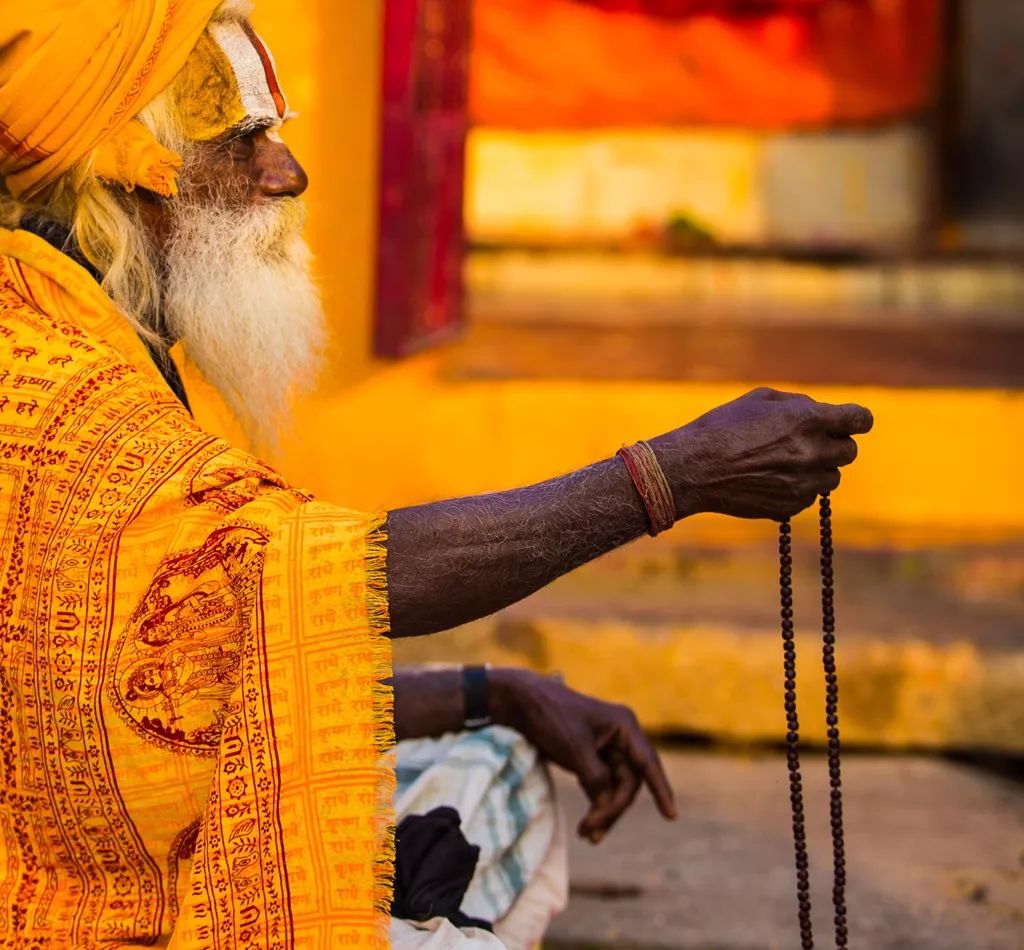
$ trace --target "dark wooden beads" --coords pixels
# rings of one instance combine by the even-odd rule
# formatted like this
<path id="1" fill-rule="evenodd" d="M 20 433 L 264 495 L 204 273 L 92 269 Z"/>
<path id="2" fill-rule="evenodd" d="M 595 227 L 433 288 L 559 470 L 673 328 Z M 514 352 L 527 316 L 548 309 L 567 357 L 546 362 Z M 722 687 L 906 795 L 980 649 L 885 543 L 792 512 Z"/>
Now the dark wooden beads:
<path id="1" fill-rule="evenodd" d="M 830 497 L 825 494 L 820 503 L 823 659 L 826 689 L 826 715 L 830 788 L 830 817 L 833 851 L 833 903 L 836 947 L 843 950 L 848 947 L 847 914 L 845 899 L 845 858 L 838 717 L 838 680 L 835 661 L 835 632 L 833 552 Z M 796 652 L 793 608 L 791 524 L 785 520 L 781 525 L 779 538 L 781 625 L 784 655 L 784 703 L 787 727 L 786 739 L 796 874 L 798 915 L 802 950 L 814 950 L 811 916 L 810 885 L 799 747 L 799 724 L 796 701 Z"/>
<path id="2" fill-rule="evenodd" d="M 791 524 L 786 521 L 781 524 L 779 544 L 780 565 L 781 625 L 784 651 L 785 705 L 787 728 L 787 757 L 789 776 L 795 863 L 797 874 L 797 899 L 802 949 L 813 950 L 809 877 L 809 863 L 806 844 L 805 822 L 799 752 L 799 724 L 796 702 L 796 651 L 792 604 Z"/>
<path id="3" fill-rule="evenodd" d="M 830 497 L 826 494 L 820 501 L 820 527 L 822 594 L 823 660 L 826 688 L 826 713 L 828 752 L 828 764 L 830 780 L 830 819 L 833 850 L 833 901 L 836 948 L 848 948 L 847 937 L 845 891 L 846 885 L 840 747 L 838 723 L 838 681 L 835 658 L 835 634 L 832 517 Z"/>

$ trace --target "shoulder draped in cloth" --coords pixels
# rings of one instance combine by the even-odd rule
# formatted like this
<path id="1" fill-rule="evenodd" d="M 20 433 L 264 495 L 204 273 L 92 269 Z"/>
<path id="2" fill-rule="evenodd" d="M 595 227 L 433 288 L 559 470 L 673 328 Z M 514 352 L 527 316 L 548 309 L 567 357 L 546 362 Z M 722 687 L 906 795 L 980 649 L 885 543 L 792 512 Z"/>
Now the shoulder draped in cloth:
<path id="1" fill-rule="evenodd" d="M 382 520 L 313 501 L 255 459 L 198 430 L 129 326 L 86 271 L 29 232 L 0 230 L 0 844 L 0 944 L 56 948 L 126 947 L 157 942 L 175 949 L 385 946 L 392 866 L 389 804 L 394 778 L 387 752 L 392 742 L 390 691 L 380 680 L 390 675 Z"/>

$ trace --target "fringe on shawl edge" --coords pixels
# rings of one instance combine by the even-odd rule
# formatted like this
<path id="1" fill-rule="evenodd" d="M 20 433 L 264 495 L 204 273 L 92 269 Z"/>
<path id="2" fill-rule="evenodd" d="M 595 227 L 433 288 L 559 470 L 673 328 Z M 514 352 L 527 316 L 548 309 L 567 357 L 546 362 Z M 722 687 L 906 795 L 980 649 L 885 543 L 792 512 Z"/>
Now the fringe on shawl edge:
<path id="1" fill-rule="evenodd" d="M 390 947 L 389 931 L 395 867 L 395 825 L 394 798 L 396 787 L 394 752 L 396 737 L 394 723 L 394 690 L 388 681 L 393 674 L 387 578 L 387 512 L 373 515 L 368 524 L 365 559 L 367 612 L 375 679 L 373 699 L 374 704 L 375 740 L 381 757 L 377 779 L 377 813 L 379 820 L 377 843 L 374 858 L 374 906 L 379 931 L 380 947 Z"/>

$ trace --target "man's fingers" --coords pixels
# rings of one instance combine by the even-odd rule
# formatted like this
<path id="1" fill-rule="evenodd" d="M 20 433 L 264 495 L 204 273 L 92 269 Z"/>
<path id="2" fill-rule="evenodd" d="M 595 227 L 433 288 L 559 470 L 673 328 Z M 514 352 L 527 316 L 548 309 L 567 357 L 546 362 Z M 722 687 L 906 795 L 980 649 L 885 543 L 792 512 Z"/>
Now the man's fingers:
<path id="1" fill-rule="evenodd" d="M 672 821 L 676 820 L 678 816 L 678 811 L 673 793 L 664 772 L 659 758 L 655 754 L 654 763 L 644 774 L 644 778 L 660 812 L 665 819 Z"/>
<path id="2" fill-rule="evenodd" d="M 646 784 L 660 812 L 666 819 L 673 820 L 678 816 L 673 794 L 659 757 L 647 738 L 637 727 L 621 730 L 614 748 L 610 749 L 612 783 L 610 790 L 597 797 L 579 827 L 580 836 L 598 844 L 634 802 L 642 783 Z"/>
<path id="3" fill-rule="evenodd" d="M 635 800 L 641 786 L 641 777 L 625 759 L 619 758 L 612 766 L 612 784 L 610 790 L 602 794 L 592 805 L 579 827 L 580 835 L 595 844 L 600 842 Z"/>
<path id="4" fill-rule="evenodd" d="M 598 830 L 601 824 L 601 819 L 604 809 L 603 803 L 593 802 L 577 827 L 577 833 L 580 838 L 588 841 L 593 844 L 598 844 L 604 838 L 604 832 Z"/>
<path id="5" fill-rule="evenodd" d="M 850 465 L 857 459 L 859 450 L 856 441 L 851 437 L 834 437 L 828 439 L 822 454 L 822 462 L 825 467 L 832 468 L 840 468 Z"/>
<path id="6" fill-rule="evenodd" d="M 628 745 L 628 752 L 632 764 L 638 770 L 651 793 L 660 812 L 667 820 L 674 820 L 677 816 L 674 794 L 659 756 L 647 737 L 637 728 L 633 740 Z"/>
<path id="7" fill-rule="evenodd" d="M 817 404 L 817 418 L 820 422 L 822 427 L 829 435 L 838 436 L 847 436 L 867 434 L 872 430 L 874 423 L 873 415 L 867 408 L 856 404 L 835 405 L 825 404 Z"/>
<path id="8" fill-rule="evenodd" d="M 829 494 L 835 492 L 840 486 L 842 478 L 841 472 L 837 469 L 828 469 L 820 474 L 816 491 L 816 495 Z"/>
<path id="9" fill-rule="evenodd" d="M 594 747 L 589 744 L 579 749 L 580 760 L 575 770 L 580 785 L 592 804 L 596 802 L 610 791 L 612 786 L 612 773 L 609 764 L 603 760 Z"/>

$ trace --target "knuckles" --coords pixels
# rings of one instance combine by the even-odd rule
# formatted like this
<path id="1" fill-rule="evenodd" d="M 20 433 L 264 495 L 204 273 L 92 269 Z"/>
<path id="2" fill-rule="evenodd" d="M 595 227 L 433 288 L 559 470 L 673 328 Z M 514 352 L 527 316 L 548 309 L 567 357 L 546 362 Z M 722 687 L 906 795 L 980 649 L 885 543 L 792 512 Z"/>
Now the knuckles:
<path id="1" fill-rule="evenodd" d="M 637 725 L 638 721 L 634 712 L 630 707 L 623 704 L 613 704 L 610 708 L 610 717 L 615 725 L 629 728 Z"/>
<path id="2" fill-rule="evenodd" d="M 788 519 L 811 507 L 821 494 L 836 490 L 842 479 L 839 469 L 856 462 L 860 448 L 851 434 L 869 431 L 874 421 L 870 411 L 860 406 L 834 406 L 821 403 L 804 394 L 782 392 L 769 387 L 757 387 L 738 400 L 703 416 L 697 425 L 686 426 L 687 437 L 697 443 L 702 472 L 708 475 L 703 491 L 704 510 L 750 518 Z M 628 727 L 633 717 L 630 710 L 615 710 L 614 722 Z"/>

